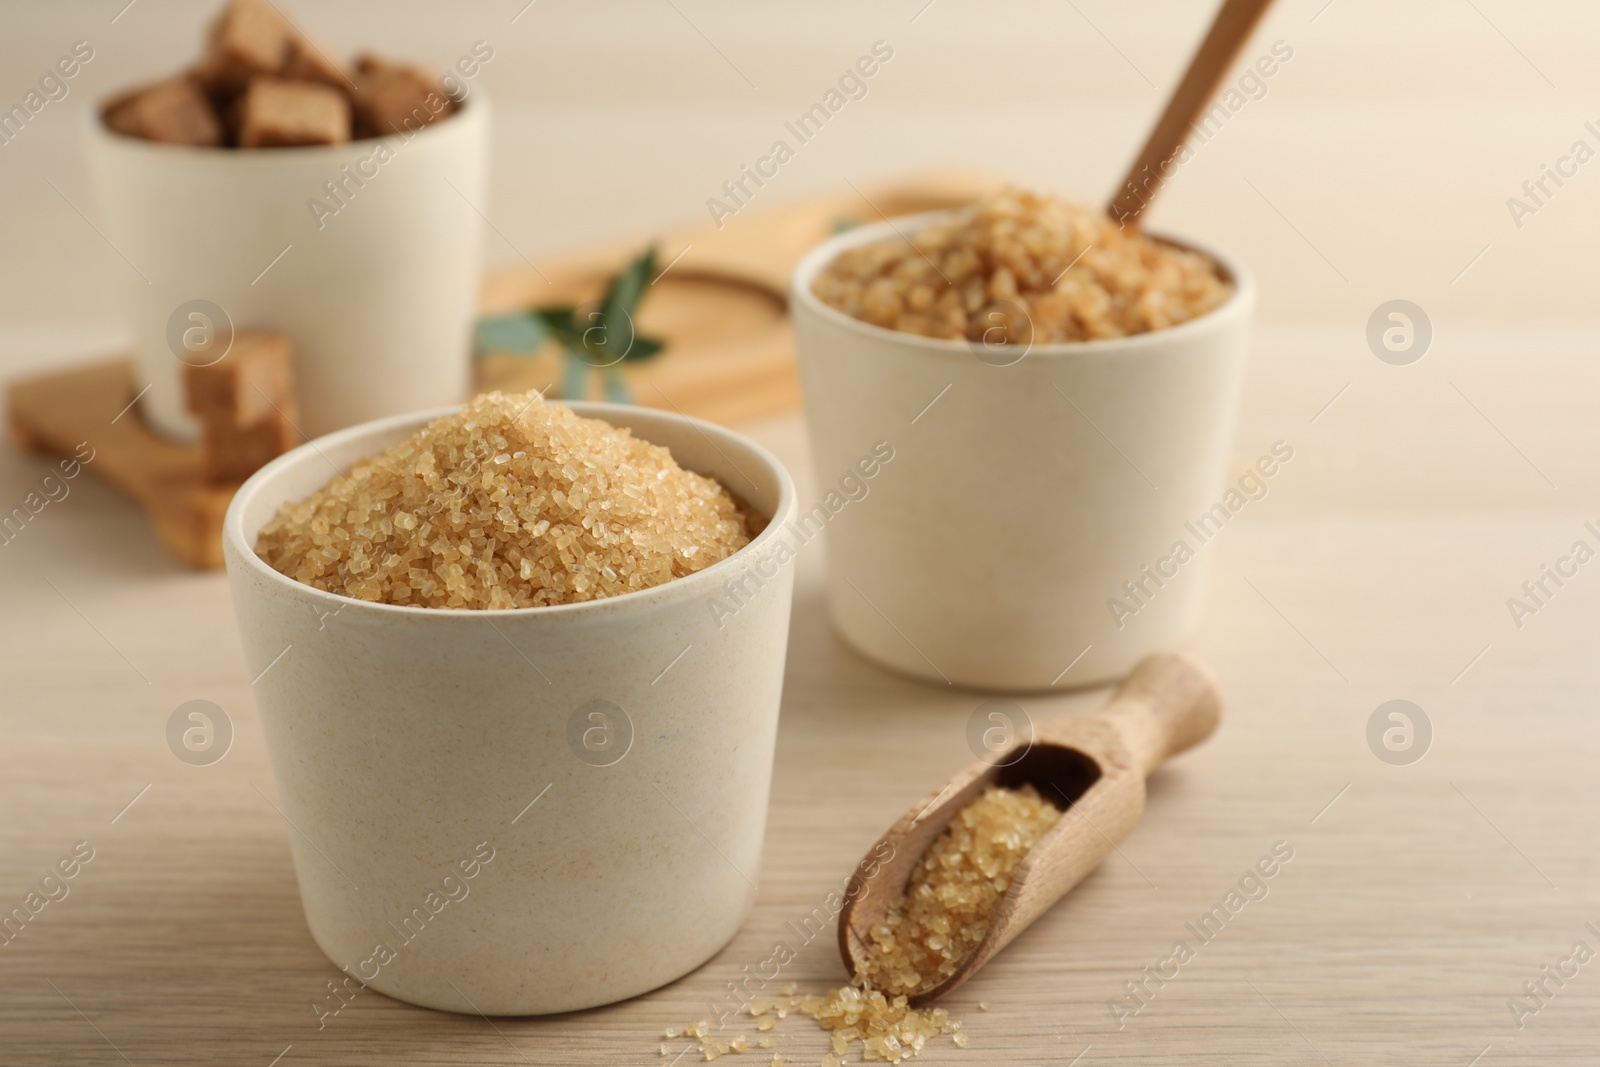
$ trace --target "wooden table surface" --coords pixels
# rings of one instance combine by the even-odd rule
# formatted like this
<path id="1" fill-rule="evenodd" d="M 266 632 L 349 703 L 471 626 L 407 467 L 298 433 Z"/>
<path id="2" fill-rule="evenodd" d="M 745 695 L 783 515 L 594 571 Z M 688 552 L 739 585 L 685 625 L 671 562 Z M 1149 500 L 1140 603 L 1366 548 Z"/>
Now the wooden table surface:
<path id="1" fill-rule="evenodd" d="M 1519 625 L 1506 603 L 1600 524 L 1600 327 L 1593 300 L 1600 164 L 1587 163 L 1515 225 L 1505 201 L 1595 132 L 1597 12 L 1579 3 L 1284 1 L 1257 41 L 1290 40 L 1296 55 L 1185 169 L 1153 217 L 1232 247 L 1262 276 L 1260 323 L 1233 462 L 1236 473 L 1281 439 L 1295 457 L 1213 543 L 1209 608 L 1192 648 L 1220 674 L 1230 707 L 1219 735 L 1153 778 L 1144 824 L 1097 873 L 950 1000 L 973 1046 L 930 1048 L 927 1064 L 1594 1064 L 1600 1044 L 1600 826 L 1599 564 L 1582 566 Z M 94 856 L 0 952 L 0 1064 L 657 1064 L 661 1029 L 707 1015 L 707 1002 L 818 906 L 877 834 L 915 798 L 969 759 L 964 725 L 984 696 L 885 675 L 841 646 L 826 624 L 818 551 L 801 558 L 766 850 L 756 909 L 737 939 L 693 976 L 623 1005 L 548 1019 L 488 1021 L 415 1009 L 367 991 L 320 1029 L 314 1005 L 337 973 L 308 937 L 225 580 L 168 561 L 132 506 L 85 475 L 0 552 L 0 912 L 16 908 L 78 841 Z M 697 216 L 709 196 L 878 37 L 894 40 L 897 60 L 764 197 L 796 196 L 937 164 L 973 164 L 1076 195 L 1101 192 L 1131 154 L 1211 5 L 1019 4 L 1000 13 L 948 1 L 781 9 L 680 0 L 672 5 L 535 5 L 407 6 L 391 17 L 355 3 L 311 20 L 330 39 L 446 61 L 479 36 L 500 48 L 483 78 L 500 106 L 493 209 L 503 262 Z M 123 337 L 105 293 L 126 269 L 75 210 L 87 201 L 66 109 L 189 53 L 204 5 L 139 4 L 117 17 L 118 2 L 0 12 L 0 101 L 10 102 L 77 38 L 99 50 L 75 93 L 0 151 L 0 374 L 96 355 Z M 236 730 L 229 755 L 206 768 L 176 760 L 164 736 L 173 709 L 194 698 L 218 703 Z M 1421 304 L 1435 329 L 1427 355 L 1406 367 L 1379 361 L 1363 337 L 1373 309 L 1395 297 Z M 1383 762 L 1367 744 L 1368 717 L 1389 699 L 1413 700 L 1432 722 L 1427 756 L 1405 767 Z M 1280 841 L 1294 858 L 1207 944 L 1188 929 Z M 816 495 L 798 415 L 746 427 L 795 468 L 805 500 Z M 1109 1008 L 1180 942 L 1194 955 L 1120 1027 Z M 843 973 L 827 935 L 804 947 L 784 977 L 819 991 Z M 40 487 L 43 461 L 0 451 L 0 507 Z M 1082 713 L 1105 699 L 1097 691 L 1020 698 L 1035 719 Z M 784 1056 L 818 1064 L 825 1041 L 804 1019 L 780 1027 Z"/>

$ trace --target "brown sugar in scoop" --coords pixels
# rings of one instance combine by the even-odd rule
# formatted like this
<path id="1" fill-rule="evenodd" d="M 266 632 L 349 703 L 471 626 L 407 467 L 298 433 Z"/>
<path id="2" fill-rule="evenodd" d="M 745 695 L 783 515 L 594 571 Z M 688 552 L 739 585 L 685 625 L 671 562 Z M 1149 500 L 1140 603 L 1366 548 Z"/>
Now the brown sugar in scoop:
<path id="1" fill-rule="evenodd" d="M 869 987 L 891 996 L 919 994 L 950 978 L 987 935 L 993 915 L 1010 886 L 1014 872 L 1042 836 L 1061 818 L 1061 811 L 1026 783 L 1015 789 L 995 785 L 958 812 L 947 829 L 921 857 L 902 896 L 868 932 L 870 946 L 860 955 L 857 977 Z"/>
<path id="2" fill-rule="evenodd" d="M 1211 671 L 1190 656 L 1163 651 L 1142 659 L 1100 714 L 1040 724 L 1037 735 L 1000 754 L 971 765 L 896 822 L 863 860 L 850 880 L 839 920 L 839 947 L 852 978 L 898 991 L 910 1008 L 920 1008 L 958 987 L 1094 869 L 1137 824 L 1145 805 L 1145 779 L 1161 762 L 1209 737 L 1220 720 L 1223 700 Z"/>

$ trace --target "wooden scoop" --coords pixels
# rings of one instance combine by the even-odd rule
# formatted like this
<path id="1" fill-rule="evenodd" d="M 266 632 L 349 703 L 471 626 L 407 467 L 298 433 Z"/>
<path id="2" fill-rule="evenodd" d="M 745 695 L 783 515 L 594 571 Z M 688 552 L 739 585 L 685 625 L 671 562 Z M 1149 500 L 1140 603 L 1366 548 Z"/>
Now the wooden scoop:
<path id="1" fill-rule="evenodd" d="M 1207 34 L 1168 101 L 1162 115 L 1127 172 L 1121 186 L 1107 206 L 1107 215 L 1124 226 L 1133 226 L 1166 177 L 1165 169 L 1175 158 L 1204 109 L 1272 0 L 1223 0 Z"/>
<path id="2" fill-rule="evenodd" d="M 1209 737 L 1221 719 L 1222 697 L 1211 671 L 1193 657 L 1164 651 L 1143 659 L 1117 690 L 1110 704 L 1095 716 L 1041 724 L 1031 739 L 968 767 L 900 818 L 870 851 L 851 877 L 839 921 L 839 949 L 852 978 L 871 947 L 868 932 L 900 898 L 917 862 L 958 813 L 991 786 L 1033 785 L 1042 797 L 1065 811 L 1060 820 L 1037 842 L 1013 874 L 1009 888 L 995 910 L 987 934 L 957 972 L 938 985 L 908 998 L 913 1007 L 929 1003 L 957 988 L 1099 864 L 1137 824 L 1145 803 L 1145 778 L 1159 763 Z"/>

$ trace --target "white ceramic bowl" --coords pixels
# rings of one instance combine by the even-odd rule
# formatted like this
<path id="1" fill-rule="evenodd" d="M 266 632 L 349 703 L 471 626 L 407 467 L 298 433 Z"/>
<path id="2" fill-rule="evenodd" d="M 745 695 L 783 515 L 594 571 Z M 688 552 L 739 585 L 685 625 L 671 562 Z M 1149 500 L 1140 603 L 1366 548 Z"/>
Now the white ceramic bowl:
<path id="1" fill-rule="evenodd" d="M 873 441 L 886 439 L 896 451 L 865 497 L 827 521 L 830 614 L 846 642 L 882 665 L 932 681 L 1005 691 L 1096 683 L 1123 675 L 1146 653 L 1182 643 L 1196 627 L 1210 553 L 1185 526 L 1218 501 L 1241 390 L 1254 294 L 1252 278 L 1233 257 L 1195 242 L 1163 238 L 1213 257 L 1236 284 L 1232 296 L 1214 311 L 1177 327 L 1118 340 L 1032 346 L 1019 361 L 1001 366 L 1017 352 L 987 349 L 985 361 L 967 342 L 926 338 L 866 324 L 822 303 L 810 290 L 813 277 L 844 248 L 910 233 L 939 217 L 931 214 L 849 231 L 813 249 L 795 269 L 791 297 L 816 473 L 822 485 L 837 481 Z M 1112 597 L 1134 606 L 1123 583 L 1133 581 L 1149 591 L 1132 617 L 1111 610 Z M 1191 560 L 1161 564 L 1184 539 L 1197 551 Z M 1173 572 L 1158 585 L 1143 573 L 1145 565 Z"/>
<path id="2" fill-rule="evenodd" d="M 755 897 L 786 650 L 793 570 L 773 558 L 782 527 L 793 515 L 796 494 L 787 472 L 767 450 L 719 426 L 640 407 L 576 402 L 571 406 L 669 448 L 682 466 L 720 479 L 773 522 L 748 547 L 701 572 L 646 591 L 585 603 L 523 610 L 471 611 L 372 604 L 320 591 L 274 572 L 252 551 L 258 529 L 287 501 L 303 499 L 340 470 L 411 435 L 441 411 L 392 418 L 335 433 L 280 457 L 244 483 L 225 518 L 224 546 L 231 589 L 274 770 L 308 925 L 324 952 L 356 980 L 404 1001 L 460 1012 L 539 1014 L 585 1008 L 635 995 L 669 982 L 703 963 L 734 935 Z M 731 613 L 725 587 L 730 583 L 748 590 Z"/>
<path id="3" fill-rule="evenodd" d="M 188 318 L 193 301 L 206 301 L 221 309 L 234 326 L 285 333 L 294 344 L 300 430 L 313 437 L 371 419 L 458 401 L 470 390 L 470 335 L 478 292 L 490 121 L 487 98 L 477 90 L 459 112 L 412 135 L 326 146 L 253 150 L 207 149 L 153 143 L 109 132 L 94 109 L 85 117 L 84 146 L 100 227 L 132 267 L 121 269 L 123 302 L 132 339 L 144 418 L 167 436 L 192 440 L 198 428 L 183 406 L 181 366 L 168 332 L 176 312 L 185 328 L 207 329 L 206 321 Z"/>

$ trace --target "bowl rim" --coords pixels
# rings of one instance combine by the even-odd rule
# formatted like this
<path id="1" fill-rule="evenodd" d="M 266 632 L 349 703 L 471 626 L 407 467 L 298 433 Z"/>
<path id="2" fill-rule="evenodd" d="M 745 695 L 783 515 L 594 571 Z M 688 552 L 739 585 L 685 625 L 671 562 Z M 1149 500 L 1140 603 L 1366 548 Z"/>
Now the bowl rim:
<path id="1" fill-rule="evenodd" d="M 299 581 L 270 567 L 245 537 L 243 512 L 249 501 L 289 467 L 322 450 L 406 428 L 417 430 L 438 418 L 460 412 L 466 402 L 368 421 L 309 440 L 269 462 L 249 477 L 235 493 L 224 516 L 222 534 L 225 561 L 230 579 L 235 577 L 235 565 L 283 593 L 344 608 L 352 607 L 398 618 L 472 620 L 492 620 L 597 616 L 616 611 L 649 610 L 666 602 L 715 592 L 733 567 L 768 549 L 787 528 L 797 506 L 797 492 L 791 473 L 775 455 L 753 439 L 722 426 L 676 412 L 613 402 L 554 400 L 582 416 L 610 422 L 606 415 L 634 413 L 697 430 L 719 452 L 717 437 L 750 450 L 777 480 L 778 500 L 764 530 L 731 555 L 695 573 L 653 587 L 589 601 L 504 609 L 440 608 L 369 601 L 323 590 Z M 651 439 L 631 430 L 644 441 Z"/>
<path id="2" fill-rule="evenodd" d="M 901 237 L 958 213 L 959 207 L 884 219 L 834 235 L 808 251 L 792 271 L 790 289 L 791 306 L 803 306 L 810 313 L 838 327 L 876 341 L 947 357 L 974 358 L 971 341 L 937 338 L 890 329 L 858 319 L 820 300 L 811 289 L 811 283 L 820 271 L 846 249 L 890 237 Z M 1216 307 L 1178 325 L 1124 337 L 1085 341 L 1051 342 L 1025 345 L 1024 355 L 1003 368 L 1033 357 L 1058 359 L 1121 353 L 1184 339 L 1189 335 L 1206 330 L 1249 311 L 1255 300 L 1255 280 L 1247 268 L 1231 254 L 1200 240 L 1158 229 L 1141 231 L 1145 236 L 1174 247 L 1205 256 L 1220 266 L 1234 288 L 1229 297 Z"/>
<path id="3" fill-rule="evenodd" d="M 369 137 L 328 145 L 309 145 L 254 149 L 200 146 L 164 143 L 118 133 L 104 122 L 106 106 L 132 90 L 126 89 L 97 98 L 91 105 L 80 109 L 80 133 L 93 143 L 155 159 L 161 159 L 219 167 L 279 167 L 318 161 L 338 161 L 370 153 L 380 144 L 397 142 L 402 147 L 418 139 L 428 145 L 456 131 L 470 136 L 470 128 L 485 123 L 493 110 L 487 95 L 478 86 L 443 120 L 423 127 L 404 140 L 398 133 L 383 137 Z"/>

